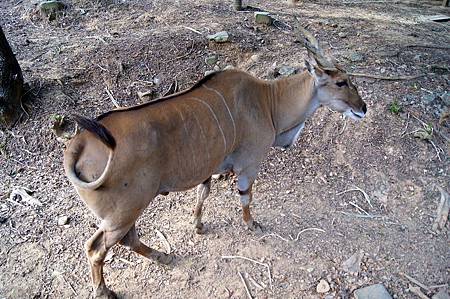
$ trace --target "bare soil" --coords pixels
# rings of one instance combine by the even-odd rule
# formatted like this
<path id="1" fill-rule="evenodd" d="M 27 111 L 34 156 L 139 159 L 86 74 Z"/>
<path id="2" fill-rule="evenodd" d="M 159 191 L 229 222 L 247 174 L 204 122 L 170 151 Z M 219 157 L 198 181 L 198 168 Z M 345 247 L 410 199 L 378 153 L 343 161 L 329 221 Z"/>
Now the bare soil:
<path id="1" fill-rule="evenodd" d="M 252 12 L 235 12 L 230 1 L 205 0 L 193 1 L 100 1 L 72 0 L 63 14 L 50 22 L 36 13 L 36 0 L 1 0 L 0 5 L 0 23 L 16 54 L 30 88 L 21 121 L 12 128 L 0 131 L 0 298 L 86 298 L 90 296 L 90 279 L 83 244 L 95 230 L 97 221 L 79 199 L 64 175 L 62 165 L 63 144 L 58 142 L 50 127 L 54 115 L 68 115 L 75 112 L 92 117 L 115 107 L 104 89 L 109 90 L 121 107 L 142 103 L 136 92 L 151 91 L 155 97 L 163 93 L 176 80 L 181 88 L 187 88 L 212 68 L 204 62 L 210 54 L 218 54 L 220 69 L 231 64 L 262 78 L 271 78 L 275 67 L 286 65 L 302 68 L 305 55 L 290 27 L 295 25 L 295 16 L 320 38 L 328 52 L 348 71 L 391 76 L 424 75 L 412 80 L 382 80 L 360 77 L 352 78 L 368 106 L 367 118 L 357 124 L 323 107 L 309 120 L 297 145 L 289 151 L 272 150 L 262 168 L 255 187 L 253 214 L 265 229 L 261 235 L 244 229 L 233 177 L 215 181 L 204 211 L 205 235 L 195 235 L 190 223 L 195 197 L 194 190 L 156 197 L 136 225 L 143 241 L 161 250 L 166 249 L 156 230 L 165 235 L 177 259 L 171 266 L 160 266 L 118 246 L 113 248 L 105 266 L 107 284 L 125 298 L 246 298 L 247 294 L 238 273 L 242 274 L 255 298 L 353 298 L 354 289 L 381 282 L 395 298 L 415 298 L 408 290 L 411 282 L 400 274 L 405 272 L 427 286 L 448 285 L 450 272 L 449 229 L 434 233 L 432 227 L 440 195 L 435 186 L 440 186 L 449 192 L 449 136 L 448 105 L 450 54 L 450 24 L 424 21 L 423 16 L 450 13 L 449 9 L 440 7 L 441 1 L 305 1 L 290 9 L 284 1 L 249 1 L 251 6 L 270 11 L 279 22 L 269 27 L 254 24 Z M 359 250 L 363 252 L 361 269 L 356 276 L 345 272 L 341 264 Z M 10 197 L 11 191 L 20 186 L 33 190 L 32 196 L 43 204 L 32 205 L 19 196 Z M 230 42 L 222 44 L 207 41 L 206 35 L 223 30 L 230 32 Z M 425 128 L 422 122 L 433 128 L 430 140 L 415 138 L 415 131 Z M 266 267 L 246 260 L 221 258 L 230 255 L 244 256 L 269 265 L 271 281 Z M 315 287 L 322 278 L 332 287 L 328 293 L 318 294 Z M 370 204 L 359 191 L 342 192 L 357 186 L 369 195 Z M 57 224 L 60 216 L 69 216 L 69 223 L 63 227 Z M 439 291 L 437 287 L 422 291 L 430 296 Z"/>

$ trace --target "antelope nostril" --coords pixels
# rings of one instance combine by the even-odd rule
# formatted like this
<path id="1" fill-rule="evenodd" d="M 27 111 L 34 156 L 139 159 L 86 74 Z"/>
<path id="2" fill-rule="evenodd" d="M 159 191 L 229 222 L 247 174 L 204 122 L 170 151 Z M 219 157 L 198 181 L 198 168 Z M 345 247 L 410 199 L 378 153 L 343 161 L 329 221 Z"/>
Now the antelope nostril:
<path id="1" fill-rule="evenodd" d="M 364 115 L 367 111 L 367 107 L 365 103 L 364 102 L 362 109 L 362 110 L 364 113 Z"/>

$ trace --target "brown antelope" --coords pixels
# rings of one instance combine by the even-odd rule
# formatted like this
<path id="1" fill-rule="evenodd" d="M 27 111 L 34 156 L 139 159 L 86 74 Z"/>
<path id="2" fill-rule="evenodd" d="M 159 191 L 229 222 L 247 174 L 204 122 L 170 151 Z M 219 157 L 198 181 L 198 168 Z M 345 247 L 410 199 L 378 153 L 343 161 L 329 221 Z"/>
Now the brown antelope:
<path id="1" fill-rule="evenodd" d="M 259 225 L 252 217 L 249 206 L 252 200 L 252 186 L 261 164 L 271 147 L 290 147 L 297 139 L 306 121 L 322 104 L 357 120 L 365 116 L 366 106 L 346 73 L 324 58 L 316 40 L 307 35 L 306 47 L 310 55 L 310 62 L 306 62 L 307 70 L 300 74 L 274 81 L 264 81 L 238 70 L 228 70 L 208 75 L 189 89 L 155 101 L 128 108 L 106 112 L 93 120 L 78 116 L 74 118 L 84 130 L 71 140 L 64 154 L 64 165 L 66 174 L 81 198 L 101 221 L 98 229 L 85 245 L 90 265 L 95 297 L 114 298 L 116 294 L 107 288 L 103 276 L 103 262 L 108 250 L 117 242 L 148 258 L 165 264 L 171 261 L 171 256 L 148 247 L 139 240 L 135 227 L 135 222 L 156 195 L 170 192 L 186 190 L 197 185 L 197 201 L 194 212 L 194 227 L 198 233 L 202 232 L 202 206 L 209 193 L 212 174 L 231 172 L 237 175 L 237 185 L 243 212 L 243 220 L 250 230 L 259 229 Z"/>

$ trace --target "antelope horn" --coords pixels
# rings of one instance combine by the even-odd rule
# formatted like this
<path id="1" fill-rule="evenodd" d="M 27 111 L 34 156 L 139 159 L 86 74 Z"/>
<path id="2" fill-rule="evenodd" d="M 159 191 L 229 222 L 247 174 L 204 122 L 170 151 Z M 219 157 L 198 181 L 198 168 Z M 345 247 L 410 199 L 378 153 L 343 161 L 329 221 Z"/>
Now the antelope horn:
<path id="1" fill-rule="evenodd" d="M 304 37 L 303 44 L 303 46 L 307 49 L 308 53 L 314 57 L 316 61 L 319 66 L 326 70 L 336 70 L 336 69 L 335 65 L 324 56 L 318 41 L 311 33 L 301 26 L 300 25 L 300 30 Z"/>

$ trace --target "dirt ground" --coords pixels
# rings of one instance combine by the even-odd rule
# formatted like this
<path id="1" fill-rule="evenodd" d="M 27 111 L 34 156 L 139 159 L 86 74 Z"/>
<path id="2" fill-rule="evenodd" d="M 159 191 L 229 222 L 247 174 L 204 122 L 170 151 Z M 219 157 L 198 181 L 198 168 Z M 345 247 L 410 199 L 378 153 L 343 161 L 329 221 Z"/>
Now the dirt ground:
<path id="1" fill-rule="evenodd" d="M 35 12 L 37 0 L 1 0 L 0 5 L 0 23 L 16 54 L 30 88 L 22 119 L 13 128 L 0 130 L 0 298 L 86 298 L 90 296 L 90 280 L 83 244 L 96 229 L 97 221 L 79 199 L 63 173 L 62 160 L 63 143 L 57 141 L 50 126 L 55 116 L 76 113 L 92 117 L 114 108 L 107 89 L 122 107 L 143 102 L 136 93 L 149 91 L 154 97 L 163 94 L 176 79 L 181 88 L 187 88 L 214 67 L 204 62 L 212 53 L 218 56 L 217 68 L 233 65 L 262 78 L 273 78 L 274 68 L 286 65 L 302 69 L 306 51 L 298 44 L 291 28 L 296 22 L 294 16 L 320 38 L 324 46 L 347 71 L 388 76 L 423 76 L 410 80 L 380 80 L 362 77 L 352 78 L 368 106 L 368 115 L 362 122 L 353 122 L 325 108 L 320 109 L 307 123 L 303 134 L 295 147 L 288 151 L 272 150 L 264 164 L 254 188 L 253 216 L 265 227 L 260 235 L 244 228 L 233 178 L 215 180 L 204 210 L 205 235 L 195 235 L 190 223 L 195 197 L 195 190 L 156 197 L 137 224 L 139 234 L 145 242 L 164 251 L 166 247 L 158 231 L 164 235 L 177 258 L 171 266 L 160 266 L 116 245 L 107 259 L 105 274 L 108 285 L 124 298 L 247 298 L 239 273 L 243 276 L 254 298 L 353 298 L 355 289 L 381 282 L 395 298 L 418 298 L 407 290 L 412 284 L 402 273 L 409 275 L 430 288 L 421 290 L 430 297 L 450 282 L 449 224 L 441 231 L 432 231 L 440 196 L 437 185 L 449 191 L 450 121 L 444 116 L 449 110 L 450 24 L 425 21 L 424 16 L 450 13 L 449 9 L 440 7 L 440 1 L 305 1 L 290 9 L 284 1 L 248 1 L 250 6 L 270 11 L 278 21 L 272 26 L 255 25 L 252 11 L 235 12 L 231 0 L 168 1 L 132 0 L 101 2 L 82 0 L 67 1 L 70 6 L 56 20 L 48 21 Z M 362 252 L 361 270 L 356 274 L 347 273 L 341 264 L 357 252 Z M 230 42 L 221 44 L 207 41 L 206 35 L 223 30 L 230 34 Z M 41 205 L 28 203 L 23 197 L 9 195 L 19 187 L 26 187 Z M 316 286 L 322 278 L 331 286 L 327 293 L 317 293 Z M 261 263 L 240 259 L 224 259 L 223 256 L 243 256 Z M 357 187 L 366 191 L 369 201 L 358 191 L 342 192 Z M 69 216 L 67 225 L 57 225 L 61 216 Z M 417 138 L 417 134 L 426 134 L 429 140 Z"/>

